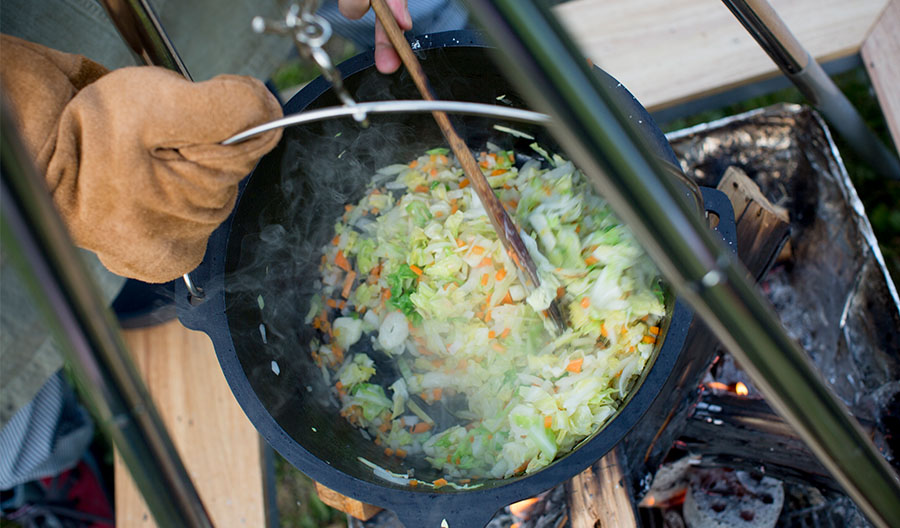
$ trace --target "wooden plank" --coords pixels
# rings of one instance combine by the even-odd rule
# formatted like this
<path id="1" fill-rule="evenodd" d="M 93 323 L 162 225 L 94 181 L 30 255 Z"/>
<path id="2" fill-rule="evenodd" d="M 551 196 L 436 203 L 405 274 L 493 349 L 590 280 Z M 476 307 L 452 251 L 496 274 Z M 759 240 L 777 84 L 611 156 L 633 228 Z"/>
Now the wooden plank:
<path id="1" fill-rule="evenodd" d="M 776 75 L 779 70 L 720 0 L 574 0 L 555 7 L 557 14 L 590 59 L 620 81 L 651 111 Z M 865 38 L 889 0 L 770 0 L 772 5 L 804 47 L 819 60 L 826 61 L 858 52 Z"/>
<path id="2" fill-rule="evenodd" d="M 263 527 L 266 522 L 260 437 L 241 410 L 228 387 L 209 339 L 205 334 L 188 330 L 175 321 L 156 327 L 123 332 L 127 345 L 183 461 L 216 527 Z M 117 526 L 146 528 L 155 526 L 144 502 L 118 455 L 115 462 L 115 507 Z"/>
<path id="3" fill-rule="evenodd" d="M 864 62 L 873 85 L 896 147 L 900 151 L 900 0 L 892 0 L 864 42 L 861 51 Z"/>
<path id="4" fill-rule="evenodd" d="M 621 459 L 622 455 L 620 448 L 614 448 L 600 460 L 586 470 L 565 483 L 569 510 L 569 517 L 572 528 L 633 528 L 637 526 L 636 511 L 630 492 L 630 484 L 625 477 L 626 466 Z"/>

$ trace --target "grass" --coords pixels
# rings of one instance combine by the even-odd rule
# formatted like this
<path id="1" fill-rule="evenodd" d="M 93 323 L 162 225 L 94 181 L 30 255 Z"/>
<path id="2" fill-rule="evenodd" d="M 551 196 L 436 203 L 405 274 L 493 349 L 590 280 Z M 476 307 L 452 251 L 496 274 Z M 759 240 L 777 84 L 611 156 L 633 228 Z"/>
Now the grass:
<path id="1" fill-rule="evenodd" d="M 895 284 L 900 276 L 900 181 L 886 180 L 874 172 L 866 160 L 860 158 L 841 137 L 832 133 L 849 175 L 863 203 Z M 836 84 L 854 105 L 869 126 L 885 144 L 893 148 L 892 139 L 868 77 L 864 69 L 860 67 L 832 77 Z M 746 100 L 740 103 L 669 122 L 661 125 L 665 132 L 672 131 L 782 102 L 805 104 L 805 100 L 796 88 L 790 87 L 767 95 Z"/>

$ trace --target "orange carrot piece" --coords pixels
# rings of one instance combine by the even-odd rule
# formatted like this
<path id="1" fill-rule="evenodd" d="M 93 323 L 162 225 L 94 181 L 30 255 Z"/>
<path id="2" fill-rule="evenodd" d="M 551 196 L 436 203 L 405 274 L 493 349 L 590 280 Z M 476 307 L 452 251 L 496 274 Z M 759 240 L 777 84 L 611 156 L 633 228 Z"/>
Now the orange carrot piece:
<path id="1" fill-rule="evenodd" d="M 412 161 L 411 161 L 408 166 L 411 168 L 415 168 L 417 167 L 419 163 L 417 159 Z"/>
<path id="2" fill-rule="evenodd" d="M 562 298 L 565 294 L 565 287 L 561 286 L 557 288 L 556 297 L 557 299 Z"/>
<path id="3" fill-rule="evenodd" d="M 349 298 L 353 284 L 358 274 L 354 271 L 349 271 L 346 276 L 343 284 L 342 295 L 345 299 L 349 299 Z"/>
<path id="4" fill-rule="evenodd" d="M 340 242 L 340 235 L 336 235 L 332 240 L 332 245 L 337 246 Z"/>
<path id="5" fill-rule="evenodd" d="M 440 388 L 437 388 L 433 389 L 432 394 L 434 400 L 440 400 L 442 397 L 442 389 Z"/>
<path id="6" fill-rule="evenodd" d="M 504 304 L 512 304 L 513 302 L 511 295 L 509 291 L 508 290 L 506 294 L 500 303 Z"/>
<path id="7" fill-rule="evenodd" d="M 586 309 L 590 307 L 590 300 L 588 297 L 584 297 L 583 299 L 582 297 L 581 304 L 580 302 L 582 308 Z"/>
<path id="8" fill-rule="evenodd" d="M 483 274 L 481 280 L 481 285 L 483 286 L 487 286 L 488 282 L 489 279 L 488 274 Z"/>
<path id="9" fill-rule="evenodd" d="M 421 276 L 423 272 L 423 270 L 417 266 L 415 265 L 409 265 L 410 269 L 417 275 Z"/>
<path id="10" fill-rule="evenodd" d="M 656 336 L 658 335 L 660 331 L 660 327 L 658 326 L 651 326 L 649 329 L 649 331 L 652 335 Z"/>
<path id="11" fill-rule="evenodd" d="M 493 263 L 492 259 L 489 257 L 484 257 L 477 267 L 480 267 L 491 266 Z"/>
<path id="12" fill-rule="evenodd" d="M 600 332 L 603 337 L 608 337 L 608 332 L 605 326 L 605 323 L 602 323 L 601 326 Z"/>
<path id="13" fill-rule="evenodd" d="M 414 479 L 410 479 L 409 482 L 409 486 L 412 487 L 417 487 L 419 483 L 418 480 Z"/>
<path id="14" fill-rule="evenodd" d="M 584 359 L 580 358 L 570 361 L 566 368 L 567 371 L 571 372 L 576 374 L 581 372 Z"/>
<path id="15" fill-rule="evenodd" d="M 642 343 L 651 344 L 652 344 L 656 343 L 657 339 L 655 336 L 644 336 L 642 339 Z"/>
<path id="16" fill-rule="evenodd" d="M 490 310 L 487 310 L 485 314 L 484 321 L 485 323 L 489 323 L 491 320 L 492 319 L 491 312 Z"/>
<path id="17" fill-rule="evenodd" d="M 544 419 L 544 427 L 549 429 L 552 425 L 552 417 L 550 416 L 545 416 Z"/>
<path id="18" fill-rule="evenodd" d="M 469 180 L 466 178 L 465 178 L 460 181 L 459 186 L 460 189 L 464 189 L 466 187 L 470 184 Z"/>
<path id="19" fill-rule="evenodd" d="M 336 308 L 337 306 L 336 300 L 330 298 L 326 300 L 326 305 L 331 308 Z"/>
<path id="20" fill-rule="evenodd" d="M 387 288 L 384 288 L 382 292 L 382 297 L 385 301 L 390 299 L 391 297 L 391 290 Z"/>
<path id="21" fill-rule="evenodd" d="M 389 457 L 394 455 L 394 450 L 389 447 L 384 449 L 384 454 Z"/>
<path id="22" fill-rule="evenodd" d="M 437 157 L 438 162 L 445 165 L 449 163 L 449 160 L 446 155 L 440 154 Z"/>
<path id="23" fill-rule="evenodd" d="M 502 353 L 506 351 L 505 347 L 495 342 L 491 344 L 491 347 L 496 351 Z"/>
<path id="24" fill-rule="evenodd" d="M 415 193 L 416 192 L 423 193 L 427 193 L 429 190 L 427 186 L 423 185 L 420 185 L 414 188 Z"/>
<path id="25" fill-rule="evenodd" d="M 484 253 L 484 249 L 483 247 L 478 245 L 474 245 L 472 248 L 472 253 L 476 255 L 480 255 Z"/>
<path id="26" fill-rule="evenodd" d="M 407 455 L 407 451 L 399 448 L 395 450 L 395 455 L 400 458 L 405 458 Z"/>
<path id="27" fill-rule="evenodd" d="M 435 488 L 439 488 L 447 485 L 448 481 L 447 480 L 443 478 L 439 478 L 439 479 L 433 481 L 433 484 Z"/>
<path id="28" fill-rule="evenodd" d="M 432 425 L 426 422 L 417 422 L 413 427 L 411 432 L 414 434 L 418 434 L 423 433 L 429 431 L 432 427 Z"/>
<path id="29" fill-rule="evenodd" d="M 501 338 L 505 338 L 510 334 L 510 330 L 509 328 L 505 328 L 501 333 L 500 336 Z"/>
<path id="30" fill-rule="evenodd" d="M 495 276 L 496 280 L 500 281 L 500 280 L 504 279 L 507 273 L 505 268 L 503 268 L 498 271 Z"/>
<path id="31" fill-rule="evenodd" d="M 496 176 L 501 175 L 507 172 L 507 170 L 498 168 L 499 169 L 494 169 L 490 174 L 490 176 Z"/>
<path id="32" fill-rule="evenodd" d="M 435 177 L 438 175 L 438 171 L 436 168 L 432 168 L 430 171 L 430 176 L 434 178 Z"/>
<path id="33" fill-rule="evenodd" d="M 597 264 L 599 261 L 597 258 L 592 255 L 585 259 L 586 264 L 590 266 L 591 265 Z"/>
<path id="34" fill-rule="evenodd" d="M 352 269 L 349 262 L 344 255 L 342 251 L 339 250 L 335 257 L 335 264 L 343 270 L 348 272 Z"/>
<path id="35" fill-rule="evenodd" d="M 490 330 L 488 336 L 488 337 L 492 339 L 496 337 L 496 332 L 492 330 Z"/>
<path id="36" fill-rule="evenodd" d="M 458 247 L 463 247 L 466 245 L 465 242 L 460 239 L 457 238 L 456 241 Z"/>

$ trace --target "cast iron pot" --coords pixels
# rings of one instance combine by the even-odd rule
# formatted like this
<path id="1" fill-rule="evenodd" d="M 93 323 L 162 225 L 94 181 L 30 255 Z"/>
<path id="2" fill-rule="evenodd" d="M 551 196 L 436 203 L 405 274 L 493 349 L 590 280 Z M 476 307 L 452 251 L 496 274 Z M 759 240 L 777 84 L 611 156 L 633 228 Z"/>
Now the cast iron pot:
<path id="1" fill-rule="evenodd" d="M 467 491 L 415 489 L 385 481 L 357 459 L 361 456 L 387 469 L 405 473 L 407 466 L 385 456 L 380 449 L 337 415 L 339 407 L 310 356 L 307 344 L 314 333 L 304 322 L 315 286 L 322 247 L 332 239 L 334 223 L 344 211 L 343 205 L 358 201 L 375 169 L 414 158 L 425 150 L 445 143 L 429 114 L 370 116 L 372 126 L 362 129 L 349 118 L 286 129 L 280 145 L 263 159 L 243 184 L 233 215 L 211 236 L 205 259 L 191 277 L 205 292 L 204 300 L 192 299 L 179 282 L 176 299 L 182 324 L 210 335 L 226 378 L 239 404 L 267 442 L 292 464 L 318 482 L 345 495 L 394 511 L 405 525 L 437 527 L 445 518 L 451 527 L 483 527 L 500 507 L 551 488 L 584 470 L 622 440 L 659 394 L 680 352 L 693 314 L 671 294 L 657 355 L 617 414 L 603 429 L 546 468 L 529 475 L 500 480 L 483 480 L 483 487 Z M 492 65 L 488 52 L 474 32 L 453 32 L 420 37 L 414 43 L 438 98 L 525 106 L 512 86 Z M 405 71 L 389 76 L 376 73 L 371 51 L 341 64 L 347 87 L 359 101 L 419 98 Z M 615 88 L 620 102 L 659 156 L 677 164 L 675 156 L 648 114 L 622 85 L 598 69 L 602 81 Z M 531 143 L 494 130 L 497 120 L 452 116 L 459 132 L 471 147 L 481 149 L 487 140 L 527 154 Z M 287 102 L 285 113 L 339 104 L 320 77 Z M 721 217 L 720 228 L 734 221 L 726 201 L 717 191 L 704 190 L 705 205 Z M 535 134 L 543 145 L 553 149 L 555 144 L 543 130 L 518 124 L 506 125 Z M 417 479 L 428 481 L 441 477 L 435 469 L 413 465 Z"/>

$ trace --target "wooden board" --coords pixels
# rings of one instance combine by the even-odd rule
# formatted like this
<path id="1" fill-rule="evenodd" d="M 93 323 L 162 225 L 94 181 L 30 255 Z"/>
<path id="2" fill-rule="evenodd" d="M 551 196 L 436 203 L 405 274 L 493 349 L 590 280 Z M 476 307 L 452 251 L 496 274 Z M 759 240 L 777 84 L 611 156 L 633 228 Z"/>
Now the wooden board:
<path id="1" fill-rule="evenodd" d="M 216 527 L 264 527 L 266 522 L 260 437 L 240 408 L 228 387 L 209 338 L 204 334 L 185 329 L 176 320 L 156 327 L 123 332 L 126 342 L 179 453 Z M 144 528 L 156 526 L 123 463 L 117 455 L 115 465 L 115 509 L 117 526 L 125 528 L 137 526 Z"/>
<path id="2" fill-rule="evenodd" d="M 776 75 L 779 70 L 720 0 L 574 0 L 557 6 L 556 13 L 590 59 L 624 84 L 646 108 L 652 111 Z M 856 53 L 889 0 L 769 0 L 773 6 L 799 41 L 817 60 L 826 61 Z"/>
<path id="3" fill-rule="evenodd" d="M 565 483 L 568 503 L 570 524 L 574 528 L 633 528 L 637 526 L 636 509 L 630 494 L 631 483 L 625 478 L 625 465 L 622 460 L 621 448 L 614 448 L 601 459 L 583 472 L 577 475 Z"/>
<path id="4" fill-rule="evenodd" d="M 895 146 L 900 150 L 900 0 L 892 0 L 864 42 L 861 51 L 864 62 L 876 92 L 881 107 L 892 135 Z"/>

